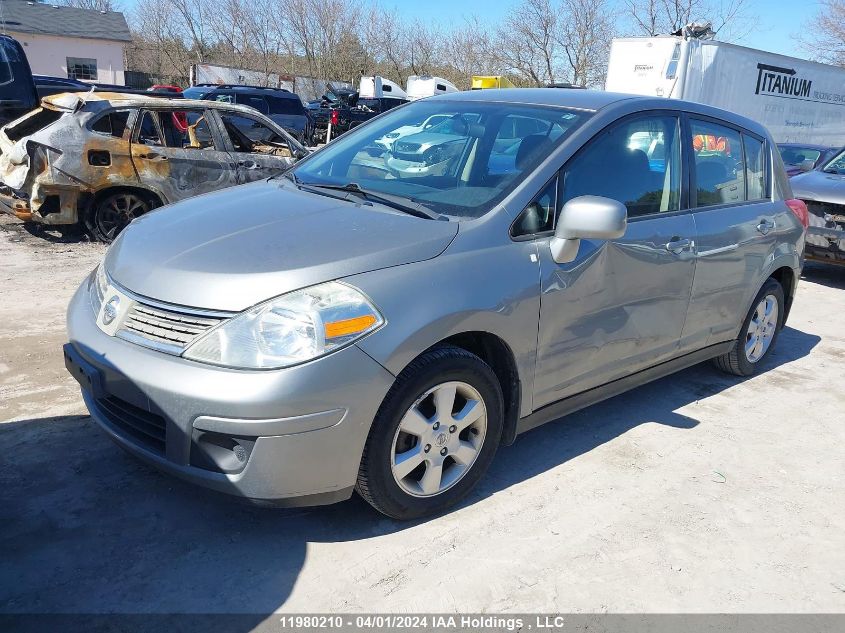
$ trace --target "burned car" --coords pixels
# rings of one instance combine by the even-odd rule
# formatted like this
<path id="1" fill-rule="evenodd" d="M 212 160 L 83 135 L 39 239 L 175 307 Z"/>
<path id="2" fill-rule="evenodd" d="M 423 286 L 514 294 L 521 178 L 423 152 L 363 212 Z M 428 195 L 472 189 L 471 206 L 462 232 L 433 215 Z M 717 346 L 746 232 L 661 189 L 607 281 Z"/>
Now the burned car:
<path id="1" fill-rule="evenodd" d="M 158 206 L 208 192 L 282 173 L 308 152 L 293 137 L 268 118 L 248 107 L 217 102 L 159 98 L 116 93 L 66 93 L 43 98 L 41 107 L 0 129 L 0 207 L 21 219 L 52 226 L 81 224 L 96 239 L 109 242 L 133 219 Z"/>
<path id="2" fill-rule="evenodd" d="M 809 211 L 809 226 L 807 231 L 805 253 L 806 258 L 831 263 L 845 264 L 845 150 L 843 150 L 821 168 L 795 176 L 790 181 L 795 197 L 804 201 Z"/>

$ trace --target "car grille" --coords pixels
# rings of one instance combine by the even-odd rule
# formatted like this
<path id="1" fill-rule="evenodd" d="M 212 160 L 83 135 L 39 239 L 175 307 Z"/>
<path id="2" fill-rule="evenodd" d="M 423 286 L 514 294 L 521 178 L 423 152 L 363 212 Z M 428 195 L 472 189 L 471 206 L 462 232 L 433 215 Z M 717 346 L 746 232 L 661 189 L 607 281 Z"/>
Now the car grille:
<path id="1" fill-rule="evenodd" d="M 95 404 L 100 413 L 119 433 L 154 452 L 161 454 L 165 454 L 166 428 L 166 422 L 164 418 L 113 396 L 96 399 Z"/>
<path id="2" fill-rule="evenodd" d="M 148 305 L 141 303 L 135 303 L 125 317 L 116 336 L 140 345 L 180 355 L 193 341 L 223 320 L 223 317 L 213 316 L 201 316 Z"/>

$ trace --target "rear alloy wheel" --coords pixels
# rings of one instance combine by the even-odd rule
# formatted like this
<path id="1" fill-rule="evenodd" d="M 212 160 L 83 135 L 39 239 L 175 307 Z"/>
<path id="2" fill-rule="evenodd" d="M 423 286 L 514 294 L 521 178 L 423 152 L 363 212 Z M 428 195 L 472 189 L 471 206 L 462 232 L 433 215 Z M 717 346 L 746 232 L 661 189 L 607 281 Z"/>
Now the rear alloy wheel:
<path id="1" fill-rule="evenodd" d="M 381 406 L 371 428 L 363 454 L 356 487 L 359 494 L 379 511 L 395 519 L 410 519 L 439 512 L 456 503 L 467 494 L 487 470 L 496 452 L 503 428 L 503 404 L 501 388 L 494 372 L 482 359 L 464 349 L 451 346 L 441 346 L 422 354 L 400 374 Z"/>
<path id="2" fill-rule="evenodd" d="M 91 216 L 87 222 L 89 230 L 94 238 L 101 242 L 111 243 L 117 236 L 131 221 L 147 212 L 152 208 L 149 200 L 137 193 L 125 191 L 111 194 L 103 197 L 95 202 L 91 211 Z"/>
<path id="3" fill-rule="evenodd" d="M 714 359 L 715 364 L 725 372 L 741 376 L 749 376 L 755 373 L 757 367 L 772 349 L 783 325 L 784 305 L 784 297 L 783 288 L 777 280 L 769 278 L 758 293 L 744 322 L 739 336 L 730 352 Z"/>

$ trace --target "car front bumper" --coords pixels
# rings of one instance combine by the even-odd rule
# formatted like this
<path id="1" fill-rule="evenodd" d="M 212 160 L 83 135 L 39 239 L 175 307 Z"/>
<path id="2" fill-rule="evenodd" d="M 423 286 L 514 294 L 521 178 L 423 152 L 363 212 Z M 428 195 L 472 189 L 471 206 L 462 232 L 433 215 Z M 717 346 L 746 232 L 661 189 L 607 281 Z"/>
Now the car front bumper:
<path id="1" fill-rule="evenodd" d="M 104 333 L 96 325 L 85 282 L 74 296 L 68 310 L 69 343 L 65 347 L 65 364 L 82 386 L 83 397 L 93 419 L 124 449 L 156 468 L 196 484 L 228 494 L 278 505 L 317 505 L 349 498 L 355 483 L 363 448 L 374 416 L 395 377 L 354 345 L 318 360 L 282 370 L 242 371 L 210 366 L 132 344 Z"/>

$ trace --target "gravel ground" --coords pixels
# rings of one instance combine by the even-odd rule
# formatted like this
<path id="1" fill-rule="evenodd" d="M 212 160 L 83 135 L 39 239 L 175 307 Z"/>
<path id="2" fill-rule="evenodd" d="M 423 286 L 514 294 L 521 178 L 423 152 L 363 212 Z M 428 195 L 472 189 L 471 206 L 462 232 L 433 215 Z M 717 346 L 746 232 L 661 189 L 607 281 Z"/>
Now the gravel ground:
<path id="1" fill-rule="evenodd" d="M 11 217 L 0 217 L 0 463 L 0 567 L 0 612 L 145 612 L 399 611 L 718 612 L 845 612 L 845 320 L 845 269 L 808 265 L 788 325 L 760 375 L 746 381 L 727 376 L 704 364 L 643 387 L 526 434 L 500 452 L 488 476 L 464 505 L 445 516 L 416 523 L 396 523 L 377 514 L 358 498 L 327 508 L 291 511 L 250 508 L 158 474 L 123 453 L 94 427 L 62 362 L 65 307 L 73 290 L 104 254 L 104 247 L 50 234 L 33 236 Z"/>

